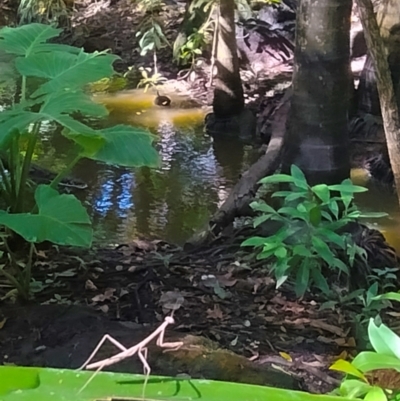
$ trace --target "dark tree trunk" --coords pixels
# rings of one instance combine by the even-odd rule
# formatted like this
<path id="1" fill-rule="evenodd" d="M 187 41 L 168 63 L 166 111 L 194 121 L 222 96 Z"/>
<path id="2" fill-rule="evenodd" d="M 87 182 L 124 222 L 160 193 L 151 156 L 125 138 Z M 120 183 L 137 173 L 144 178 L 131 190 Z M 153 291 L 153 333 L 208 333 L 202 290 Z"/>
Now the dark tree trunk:
<path id="1" fill-rule="evenodd" d="M 235 5 L 234 0 L 220 0 L 220 12 L 218 25 L 217 52 L 215 64 L 217 72 L 215 79 L 215 85 L 213 105 L 213 110 L 216 118 L 224 118 L 234 116 L 240 114 L 244 108 L 244 101 L 243 90 L 239 70 L 239 64 L 236 41 L 235 28 L 234 9 Z"/>
<path id="2" fill-rule="evenodd" d="M 378 24 L 373 11 L 371 0 L 358 0 L 361 17 L 364 28 L 367 45 L 373 61 L 376 73 L 377 86 L 378 90 L 387 144 L 399 201 L 400 181 L 400 125 L 398 109 L 391 75 L 388 62 L 385 56 L 385 50 L 384 43 L 380 35 Z"/>
<path id="3" fill-rule="evenodd" d="M 350 176 L 350 162 L 348 142 L 348 115 L 351 83 L 350 68 L 349 43 L 351 0 L 300 0 L 297 11 L 295 61 L 293 79 L 293 94 L 288 124 L 288 132 L 283 163 L 283 171 L 289 171 L 291 165 L 295 164 L 302 169 L 311 184 L 323 182 L 329 184 L 339 182 Z"/>
<path id="4" fill-rule="evenodd" d="M 400 107 L 400 2 L 397 0 L 386 0 L 378 2 L 376 6 L 376 17 L 380 33 L 384 41 L 384 45 L 386 49 L 386 55 L 389 66 L 397 102 Z M 381 117 L 381 111 L 378 94 L 374 64 L 371 54 L 368 54 L 366 62 L 360 78 L 360 82 L 358 90 L 358 110 L 362 113 L 366 113 Z"/>

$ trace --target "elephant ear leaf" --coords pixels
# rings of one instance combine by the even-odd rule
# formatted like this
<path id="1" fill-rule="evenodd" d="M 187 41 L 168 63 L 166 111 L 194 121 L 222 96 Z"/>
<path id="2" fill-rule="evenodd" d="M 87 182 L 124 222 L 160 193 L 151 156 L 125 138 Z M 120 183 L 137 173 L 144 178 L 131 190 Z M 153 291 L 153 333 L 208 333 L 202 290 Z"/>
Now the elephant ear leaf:
<path id="1" fill-rule="evenodd" d="M 62 51 L 77 52 L 79 49 L 67 45 L 52 43 L 46 43 L 47 41 L 56 37 L 62 32 L 62 29 L 58 29 L 48 25 L 36 23 L 24 25 L 16 28 L 5 27 L 0 30 L 0 48 L 6 52 L 13 55 L 26 57 L 26 56 L 45 51 L 49 52 L 57 50 Z"/>
<path id="2" fill-rule="evenodd" d="M 114 71 L 112 65 L 118 56 L 112 55 L 105 52 L 97 52 L 88 54 L 81 50 L 78 54 L 74 54 L 63 51 L 58 51 L 37 53 L 24 58 L 18 58 L 16 62 L 16 66 L 21 75 L 45 78 L 49 80 L 40 86 L 40 88 L 33 93 L 31 97 L 36 97 L 40 95 L 53 93 L 61 88 L 76 89 L 90 83 L 112 75 Z"/>
<path id="3" fill-rule="evenodd" d="M 48 25 L 36 24 L 30 24 L 15 28 L 5 27 L 0 30 L 0 48 L 11 54 L 23 56 L 32 52 L 36 48 L 48 40 L 59 35 L 61 29 L 54 28 Z"/>
<path id="4" fill-rule="evenodd" d="M 143 129 L 125 125 L 118 125 L 116 126 L 97 131 L 96 135 L 86 134 L 76 130 L 64 131 L 63 135 L 77 143 L 83 148 L 83 155 L 94 160 L 127 167 L 138 167 L 143 166 L 158 167 L 160 160 L 156 149 L 152 146 L 155 136 Z"/>
<path id="5" fill-rule="evenodd" d="M 0 214 L 0 224 L 7 227 L 21 236 L 28 242 L 37 243 L 48 241 L 61 245 L 88 247 L 91 245 L 93 233 L 90 219 L 86 210 L 74 195 L 60 194 L 48 185 L 39 185 L 36 190 L 35 194 L 35 198 L 38 209 L 38 214 L 27 213 L 11 214 L 2 211 Z"/>

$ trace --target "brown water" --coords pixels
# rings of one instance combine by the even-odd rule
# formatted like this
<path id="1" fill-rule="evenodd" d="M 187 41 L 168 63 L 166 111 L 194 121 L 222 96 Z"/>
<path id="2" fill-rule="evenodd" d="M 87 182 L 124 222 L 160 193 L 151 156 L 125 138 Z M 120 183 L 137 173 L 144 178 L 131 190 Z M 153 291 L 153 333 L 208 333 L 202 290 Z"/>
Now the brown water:
<path id="1" fill-rule="evenodd" d="M 154 94 L 145 94 L 141 91 L 128 91 L 114 95 L 97 97 L 98 101 L 104 103 L 110 111 L 109 122 L 130 124 L 149 128 L 158 138 L 156 145 L 162 161 L 160 169 L 141 168 L 130 169 L 111 166 L 84 159 L 77 165 L 72 174 L 86 182 L 89 186 L 88 190 L 77 192 L 77 196 L 86 203 L 94 224 L 96 242 L 102 244 L 125 243 L 140 236 L 164 239 L 171 242 L 181 244 L 208 221 L 208 219 L 226 197 L 230 189 L 236 182 L 241 172 L 249 166 L 254 158 L 254 152 L 252 148 L 234 140 L 226 140 L 220 143 L 213 142 L 203 131 L 205 111 L 199 108 L 178 108 L 185 105 L 185 99 L 172 95 L 173 104 L 171 108 L 153 106 Z M 42 166 L 58 170 L 65 164 L 71 149 L 70 143 L 60 135 L 50 135 L 52 127 L 48 127 L 49 135 L 45 137 L 38 160 Z"/>
<path id="2" fill-rule="evenodd" d="M 153 106 L 154 95 L 135 90 L 107 96 L 98 96 L 97 100 L 105 104 L 110 111 L 109 123 L 125 123 L 149 128 L 158 138 L 157 146 L 162 162 L 160 169 L 139 168 L 135 169 L 121 168 L 83 159 L 73 171 L 73 175 L 89 184 L 89 189 L 77 193 L 78 197 L 86 203 L 94 224 L 96 242 L 100 244 L 110 244 L 125 243 L 138 237 L 158 238 L 181 244 L 206 223 L 211 215 L 226 198 L 229 191 L 236 182 L 241 172 L 248 168 L 256 156 L 252 148 L 232 139 L 227 139 L 215 142 L 203 133 L 203 124 L 205 111 L 199 108 L 184 108 L 186 99 L 171 94 L 173 107 L 169 108 Z M 363 210 L 388 212 L 390 217 L 369 221 L 382 231 L 394 247 L 400 251 L 400 236 L 398 230 L 400 223 L 400 213 L 396 197 L 389 192 L 369 185 L 365 172 L 355 169 L 351 174 L 355 183 L 369 186 L 370 191 L 357 196 L 357 203 Z M 58 171 L 66 162 L 72 145 L 60 135 L 50 135 L 52 127 L 48 126 L 49 135 L 45 136 L 39 158 L 41 165 Z"/>
<path id="3" fill-rule="evenodd" d="M 365 171 L 358 169 L 352 171 L 352 181 L 356 184 L 366 186 L 369 190 L 368 192 L 357 194 L 356 199 L 357 203 L 362 210 L 370 212 L 384 212 L 389 213 L 387 217 L 376 219 L 369 219 L 368 224 L 380 230 L 384 235 L 387 240 L 397 251 L 400 255 L 400 210 L 398 201 L 395 193 L 386 188 L 375 186 L 369 182 Z"/>

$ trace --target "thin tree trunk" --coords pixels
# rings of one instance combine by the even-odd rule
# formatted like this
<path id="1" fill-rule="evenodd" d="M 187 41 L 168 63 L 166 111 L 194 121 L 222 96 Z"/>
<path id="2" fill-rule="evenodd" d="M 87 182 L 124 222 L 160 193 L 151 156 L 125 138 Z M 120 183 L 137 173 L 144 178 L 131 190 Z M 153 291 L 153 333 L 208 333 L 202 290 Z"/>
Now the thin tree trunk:
<path id="1" fill-rule="evenodd" d="M 377 84 L 385 133 L 388 151 L 396 185 L 399 202 L 400 202 L 400 126 L 398 107 L 397 104 L 391 76 L 385 50 L 384 43 L 381 37 L 377 21 L 375 17 L 371 0 L 357 0 L 368 49 L 374 62 L 375 67 Z"/>
<path id="2" fill-rule="evenodd" d="M 236 40 L 234 11 L 235 5 L 234 0 L 220 0 L 220 6 L 217 42 L 217 55 L 215 63 L 217 71 L 215 79 L 215 85 L 213 105 L 214 116 L 223 118 L 228 117 L 235 116 L 241 113 L 244 107 L 244 101 L 243 90 L 239 70 L 239 64 Z"/>

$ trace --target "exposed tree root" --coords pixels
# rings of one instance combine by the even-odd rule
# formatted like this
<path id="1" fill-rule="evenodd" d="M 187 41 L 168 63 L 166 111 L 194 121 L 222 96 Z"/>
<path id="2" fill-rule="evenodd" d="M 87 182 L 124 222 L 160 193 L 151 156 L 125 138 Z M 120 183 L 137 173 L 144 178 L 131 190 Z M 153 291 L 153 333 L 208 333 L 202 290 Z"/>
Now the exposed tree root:
<path id="1" fill-rule="evenodd" d="M 280 104 L 276 109 L 274 119 L 272 123 L 272 136 L 265 154 L 245 172 L 230 193 L 228 197 L 215 214 L 211 218 L 205 229 L 195 234 L 192 238 L 187 241 L 186 246 L 193 247 L 198 247 L 203 245 L 219 235 L 225 227 L 231 223 L 236 217 L 245 215 L 248 210 L 249 205 L 254 198 L 259 186 L 258 181 L 264 177 L 273 174 L 280 165 L 282 151 L 285 138 L 287 117 L 289 110 L 292 91 L 290 87 L 286 92 Z"/>

